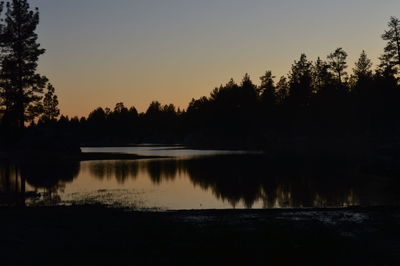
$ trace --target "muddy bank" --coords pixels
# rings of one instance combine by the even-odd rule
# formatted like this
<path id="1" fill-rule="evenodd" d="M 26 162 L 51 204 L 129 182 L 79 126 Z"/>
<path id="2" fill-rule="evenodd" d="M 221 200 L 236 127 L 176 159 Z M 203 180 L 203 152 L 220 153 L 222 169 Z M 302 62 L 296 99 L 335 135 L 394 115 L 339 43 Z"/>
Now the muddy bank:
<path id="1" fill-rule="evenodd" d="M 71 207 L 30 208 L 24 209 L 0 209 L 0 221 L 2 240 L 0 244 L 3 265 L 399 265 L 400 259 L 398 252 L 400 245 L 400 208 L 360 208 L 321 210 L 317 209 L 305 210 L 255 210 L 140 212 L 118 209 L 109 209 L 99 206 L 75 206 Z"/>

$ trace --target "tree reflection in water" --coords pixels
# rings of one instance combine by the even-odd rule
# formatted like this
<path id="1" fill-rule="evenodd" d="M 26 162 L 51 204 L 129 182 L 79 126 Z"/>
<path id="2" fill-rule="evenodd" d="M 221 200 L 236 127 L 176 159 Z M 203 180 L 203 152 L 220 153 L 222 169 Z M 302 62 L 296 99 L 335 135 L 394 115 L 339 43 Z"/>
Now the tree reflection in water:
<path id="1" fill-rule="evenodd" d="M 233 208 L 241 203 L 249 209 L 257 202 L 262 200 L 264 208 L 297 207 L 341 207 L 359 205 L 397 204 L 400 200 L 396 187 L 399 179 L 373 175 L 363 170 L 359 163 L 351 163 L 343 159 L 329 159 L 313 158 L 301 159 L 297 158 L 273 159 L 260 155 L 219 155 L 186 159 L 169 159 L 130 161 L 98 162 L 91 164 L 89 169 L 93 175 L 99 178 L 116 178 L 122 184 L 128 179 L 136 179 L 141 172 L 145 172 L 154 184 L 173 181 L 179 176 L 184 176 L 190 179 L 192 184 L 206 190 L 211 190 L 215 197 L 224 201 L 228 201 Z"/>
<path id="2" fill-rule="evenodd" d="M 0 206 L 19 205 L 17 206 L 24 205 L 24 196 L 25 188 L 23 180 L 21 180 L 18 167 L 12 164 L 5 164 L 0 166 Z"/>
<path id="3" fill-rule="evenodd" d="M 92 174 L 97 178 L 101 180 L 107 180 L 116 178 L 119 184 L 124 184 L 127 179 L 136 179 L 139 172 L 139 163 L 135 161 L 99 161 L 97 162 L 92 162 L 90 165 L 90 170 Z"/>
<path id="4" fill-rule="evenodd" d="M 367 206 L 374 205 L 397 205 L 400 201 L 398 190 L 399 178 L 377 175 L 376 172 L 367 171 L 359 164 L 340 159 L 302 158 L 280 158 L 272 159 L 262 155 L 254 155 L 223 155 L 203 157 L 188 159 L 165 159 L 126 161 L 97 161 L 86 164 L 91 175 L 100 180 L 116 180 L 121 186 L 129 180 L 136 180 L 140 174 L 146 176 L 157 186 L 167 182 L 178 182 L 177 177 L 183 177 L 189 179 L 193 186 L 198 187 L 205 191 L 211 191 L 215 198 L 225 202 L 229 202 L 232 207 L 243 206 L 250 208 L 261 202 L 264 208 L 331 207 L 339 207 L 359 205 Z M 0 165 L 0 205 L 23 205 L 27 196 L 32 195 L 32 191 L 27 193 L 25 184 L 35 192 L 40 192 L 44 200 L 56 202 L 67 184 L 73 182 L 80 172 L 80 163 L 76 161 L 35 161 Z"/>
<path id="5" fill-rule="evenodd" d="M 0 164 L 0 205 L 15 206 L 24 206 L 27 199 L 43 200 L 46 202 L 58 202 L 60 199 L 58 194 L 63 191 L 65 184 L 70 183 L 78 176 L 80 169 L 80 165 L 78 161 L 59 160 L 48 160 L 46 161 L 38 160 L 25 161 L 10 163 L 4 163 Z M 27 188 L 32 189 L 32 191 L 28 191 Z"/>

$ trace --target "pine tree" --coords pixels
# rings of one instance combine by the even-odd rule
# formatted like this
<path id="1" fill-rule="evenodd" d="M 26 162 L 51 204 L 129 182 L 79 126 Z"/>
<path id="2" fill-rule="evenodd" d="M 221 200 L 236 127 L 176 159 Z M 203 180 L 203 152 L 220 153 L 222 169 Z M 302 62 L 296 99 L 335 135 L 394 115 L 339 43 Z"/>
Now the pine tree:
<path id="1" fill-rule="evenodd" d="M 235 99 L 235 101 L 239 107 L 244 108 L 248 111 L 253 109 L 257 103 L 258 95 L 258 90 L 257 86 L 253 83 L 249 75 L 249 74 L 246 73 L 241 82 L 238 95 L 234 95 L 238 98 Z"/>
<path id="2" fill-rule="evenodd" d="M 51 121 L 55 120 L 60 114 L 60 109 L 59 111 L 58 104 L 59 104 L 57 95 L 55 95 L 55 91 L 54 87 L 50 84 L 48 84 L 47 87 L 47 91 L 44 97 L 43 102 L 42 113 L 43 113 L 42 117 L 46 120 Z"/>
<path id="3" fill-rule="evenodd" d="M 336 77 L 340 85 L 341 84 L 342 84 L 343 79 L 347 74 L 344 70 L 348 68 L 346 60 L 348 55 L 347 54 L 342 48 L 337 48 L 334 52 L 328 55 L 328 59 L 331 69 Z"/>
<path id="4" fill-rule="evenodd" d="M 242 80 L 240 87 L 241 87 L 243 92 L 246 94 L 247 94 L 252 97 L 256 97 L 257 93 L 257 87 L 252 81 L 249 74 L 247 73 L 246 73 Z"/>
<path id="5" fill-rule="evenodd" d="M 353 68 L 353 71 L 355 76 L 357 80 L 358 81 L 366 79 L 371 78 L 373 74 L 372 69 L 371 71 L 372 64 L 371 60 L 367 57 L 367 55 L 365 51 L 362 51 L 362 52 L 358 60 L 355 64 L 355 68 Z"/>
<path id="6" fill-rule="evenodd" d="M 329 71 L 330 67 L 328 63 L 324 61 L 319 57 L 318 57 L 317 61 L 314 63 L 313 68 L 313 86 L 316 92 L 318 92 L 332 83 L 332 75 Z"/>
<path id="7" fill-rule="evenodd" d="M 386 60 L 390 60 L 390 61 L 393 65 L 397 65 L 397 67 L 400 67 L 400 21 L 399 19 L 395 17 L 391 17 L 389 22 L 388 24 L 389 30 L 385 31 L 385 32 L 382 36 L 383 40 L 387 41 L 387 44 L 384 51 L 385 52 L 383 57 L 381 58 L 386 58 Z"/>
<path id="8" fill-rule="evenodd" d="M 382 78 L 386 78 L 395 80 L 396 79 L 395 77 L 398 71 L 398 70 L 395 64 L 393 63 L 392 58 L 389 54 L 385 53 L 379 58 L 380 60 L 379 68 L 377 70 L 377 74 Z"/>
<path id="9" fill-rule="evenodd" d="M 281 76 L 279 80 L 276 85 L 276 96 L 277 104 L 281 104 L 287 99 L 289 92 L 289 86 L 287 80 L 288 79 L 284 76 Z"/>
<path id="10" fill-rule="evenodd" d="M 268 109 L 272 108 L 276 103 L 275 89 L 274 80 L 272 79 L 276 78 L 273 76 L 271 71 L 267 71 L 265 75 L 261 77 L 260 78 L 261 82 L 260 89 L 260 96 L 262 104 Z"/>
<path id="11" fill-rule="evenodd" d="M 2 58 L 1 63 L 1 85 L 2 89 L 5 93 L 6 114 L 15 126 L 19 128 L 23 128 L 26 121 L 39 115 L 39 111 L 41 103 L 43 91 L 48 81 L 46 77 L 37 73 L 38 62 L 39 56 L 45 53 L 45 49 L 40 48 L 40 44 L 37 42 L 38 36 L 36 31 L 39 21 L 39 14 L 38 9 L 32 10 L 27 0 L 13 0 L 7 4 L 3 31 L 1 35 Z"/>
<path id="12" fill-rule="evenodd" d="M 289 96 L 294 104 L 300 106 L 304 106 L 309 104 L 309 98 L 311 97 L 313 89 L 312 86 L 312 62 L 308 61 L 306 54 L 302 54 L 299 60 L 295 62 L 292 66 L 291 72 L 289 75 Z"/>

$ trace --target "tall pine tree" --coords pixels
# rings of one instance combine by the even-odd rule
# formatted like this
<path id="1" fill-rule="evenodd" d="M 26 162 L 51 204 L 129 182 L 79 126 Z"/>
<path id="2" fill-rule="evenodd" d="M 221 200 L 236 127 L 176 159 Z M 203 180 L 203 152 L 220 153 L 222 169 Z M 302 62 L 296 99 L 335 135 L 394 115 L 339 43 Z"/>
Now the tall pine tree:
<path id="1" fill-rule="evenodd" d="M 40 114 L 42 95 L 47 82 L 47 78 L 37 73 L 39 56 L 45 53 L 45 49 L 40 48 L 40 44 L 37 42 L 38 38 L 36 31 L 39 21 L 39 14 L 38 9 L 32 10 L 27 0 L 13 0 L 7 3 L 3 30 L 1 36 L 2 55 L 1 68 L 1 86 L 4 93 L 3 101 L 5 102 L 6 112 L 5 114 L 8 118 L 9 124 L 20 129 L 24 127 L 24 123 L 28 120 L 32 119 Z"/>
<path id="2" fill-rule="evenodd" d="M 399 19 L 395 17 L 391 17 L 391 18 L 388 24 L 389 29 L 382 35 L 383 40 L 387 41 L 387 44 L 385 48 L 385 54 L 387 58 L 389 58 L 392 63 L 393 64 L 398 66 L 396 67 L 400 67 L 400 21 Z"/>
<path id="3" fill-rule="evenodd" d="M 299 61 L 295 61 L 293 65 L 291 71 L 289 75 L 289 96 L 293 105 L 297 106 L 308 106 L 309 102 L 313 90 L 312 85 L 312 62 L 310 62 L 305 54 L 301 54 Z"/>

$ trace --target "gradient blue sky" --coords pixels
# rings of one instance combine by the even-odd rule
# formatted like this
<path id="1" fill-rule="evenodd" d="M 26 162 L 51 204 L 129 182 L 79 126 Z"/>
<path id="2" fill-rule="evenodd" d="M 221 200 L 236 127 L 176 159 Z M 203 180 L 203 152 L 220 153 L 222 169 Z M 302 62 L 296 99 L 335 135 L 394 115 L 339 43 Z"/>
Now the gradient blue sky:
<path id="1" fill-rule="evenodd" d="M 98 106 L 114 106 L 116 102 L 123 102 L 128 106 L 136 106 L 139 111 L 144 111 L 152 99 L 166 103 L 172 103 L 184 108 L 191 99 L 206 95 L 215 87 L 233 77 L 238 82 L 247 71 L 255 82 L 259 83 L 259 77 L 267 70 L 272 70 L 276 76 L 287 74 L 292 63 L 304 52 L 313 60 L 320 56 L 324 58 L 337 47 L 342 47 L 348 52 L 350 69 L 364 48 L 372 60 L 377 60 L 385 44 L 380 38 L 391 16 L 400 16 L 400 1 L 396 0 L 278 0 L 75 0 L 31 0 L 31 5 L 39 7 L 42 16 L 38 32 L 41 44 L 48 51 L 40 60 L 40 72 L 50 78 L 58 93 L 62 112 L 71 116 L 84 115 Z"/>

